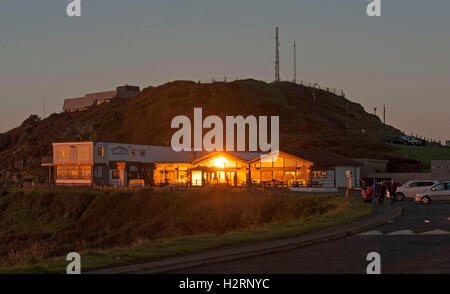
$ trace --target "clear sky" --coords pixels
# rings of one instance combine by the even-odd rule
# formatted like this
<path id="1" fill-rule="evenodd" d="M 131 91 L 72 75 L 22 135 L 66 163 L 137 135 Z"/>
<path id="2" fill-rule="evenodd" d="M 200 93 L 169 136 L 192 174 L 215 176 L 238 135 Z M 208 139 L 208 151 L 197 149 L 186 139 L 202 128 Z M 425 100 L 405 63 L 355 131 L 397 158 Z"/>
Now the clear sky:
<path id="1" fill-rule="evenodd" d="M 207 81 L 214 77 L 250 77 L 269 81 L 273 79 L 274 41 L 274 27 L 279 25 L 281 38 L 281 79 L 292 79 L 292 41 L 297 40 L 297 78 L 320 83 L 330 87 L 343 88 L 349 99 L 361 103 L 369 113 L 376 107 L 381 115 L 383 102 L 387 104 L 387 122 L 407 132 L 442 140 L 450 140 L 450 0 L 382 0 L 382 17 L 369 18 L 366 14 L 367 0 L 126 0 L 82 0 L 82 16 L 69 18 L 66 14 L 67 0 L 0 0 L 0 133 L 19 125 L 31 113 L 43 115 L 43 92 L 46 92 L 47 114 L 60 111 L 64 98 L 81 96 L 88 92 L 111 90 L 117 85 L 127 83 L 141 86 L 156 85 L 178 79 L 201 80 Z"/>

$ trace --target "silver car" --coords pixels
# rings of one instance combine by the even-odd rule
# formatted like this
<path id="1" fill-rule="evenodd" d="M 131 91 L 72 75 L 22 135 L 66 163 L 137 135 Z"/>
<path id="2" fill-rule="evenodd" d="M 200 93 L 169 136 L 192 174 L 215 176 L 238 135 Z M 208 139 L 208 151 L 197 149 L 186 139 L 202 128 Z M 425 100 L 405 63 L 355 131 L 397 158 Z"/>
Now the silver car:
<path id="1" fill-rule="evenodd" d="M 405 198 L 410 198 L 414 199 L 416 196 L 416 194 L 439 183 L 438 181 L 425 180 L 423 181 L 409 181 L 405 183 L 405 184 L 398 188 L 395 195 L 397 200 L 402 200 Z"/>
<path id="2" fill-rule="evenodd" d="M 420 192 L 416 195 L 415 200 L 417 202 L 421 202 L 425 204 L 426 204 L 432 201 L 450 201 L 450 181 L 444 181 L 446 182 L 441 182 L 432 186 L 432 187 L 426 189 Z"/>

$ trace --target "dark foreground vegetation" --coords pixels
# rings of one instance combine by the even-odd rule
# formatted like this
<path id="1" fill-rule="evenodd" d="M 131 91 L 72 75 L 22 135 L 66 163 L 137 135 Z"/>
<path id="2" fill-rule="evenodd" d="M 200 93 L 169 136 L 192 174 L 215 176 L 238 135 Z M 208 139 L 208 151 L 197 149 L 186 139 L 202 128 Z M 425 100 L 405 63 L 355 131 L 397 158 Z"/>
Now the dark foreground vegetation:
<path id="1" fill-rule="evenodd" d="M 83 269 L 103 266 L 145 258 L 154 258 L 240 243 L 295 235 L 326 226 L 351 221 L 372 212 L 372 206 L 364 204 L 356 199 L 330 195 L 326 196 L 309 196 L 290 193 L 272 193 L 234 192 L 226 190 L 199 191 L 186 192 L 166 192 L 144 191 L 128 192 L 112 191 L 106 192 L 82 191 L 36 192 L 30 193 L 16 192 L 0 196 L 0 272 L 62 272 L 66 263 L 63 257 L 69 252 L 76 251 L 83 254 Z"/>

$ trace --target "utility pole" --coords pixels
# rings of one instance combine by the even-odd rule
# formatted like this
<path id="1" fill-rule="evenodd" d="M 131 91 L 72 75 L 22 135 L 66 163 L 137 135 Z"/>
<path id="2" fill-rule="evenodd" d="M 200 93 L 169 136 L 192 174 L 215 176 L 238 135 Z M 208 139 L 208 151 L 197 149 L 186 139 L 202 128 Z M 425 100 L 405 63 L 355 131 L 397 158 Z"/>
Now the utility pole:
<path id="1" fill-rule="evenodd" d="M 346 129 L 350 128 L 349 127 L 348 115 L 349 109 L 348 101 L 346 101 Z"/>
<path id="2" fill-rule="evenodd" d="M 279 44 L 280 46 L 279 39 L 279 29 L 280 28 L 276 27 L 276 37 L 275 35 L 276 43 L 276 47 L 275 64 L 275 82 L 280 82 L 280 72 L 279 55 Z"/>
<path id="3" fill-rule="evenodd" d="M 318 84 L 319 83 L 315 83 L 313 86 L 313 102 L 315 106 L 316 104 L 317 97 L 316 94 L 316 87 Z"/>
<path id="4" fill-rule="evenodd" d="M 43 92 L 43 119 L 45 119 L 46 115 L 46 102 L 45 89 Z"/>
<path id="5" fill-rule="evenodd" d="M 386 105 L 384 102 L 383 107 L 383 141 L 386 140 L 385 135 L 386 118 Z"/>
<path id="6" fill-rule="evenodd" d="M 293 50 L 294 50 L 293 54 L 294 53 L 293 57 L 294 55 L 294 77 L 293 82 L 296 83 L 296 43 L 294 39 Z"/>

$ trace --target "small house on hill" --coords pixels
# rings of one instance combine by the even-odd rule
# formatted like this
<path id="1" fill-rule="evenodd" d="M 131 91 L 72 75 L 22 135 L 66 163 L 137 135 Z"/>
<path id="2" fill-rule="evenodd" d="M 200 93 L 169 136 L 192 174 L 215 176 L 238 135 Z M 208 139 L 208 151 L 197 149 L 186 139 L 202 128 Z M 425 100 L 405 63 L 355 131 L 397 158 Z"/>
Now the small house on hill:
<path id="1" fill-rule="evenodd" d="M 87 94 L 83 97 L 65 99 L 63 107 L 63 111 L 67 112 L 82 111 L 86 110 L 95 105 L 98 105 L 109 102 L 113 99 L 118 98 L 132 98 L 136 96 L 140 93 L 140 88 L 137 86 L 126 85 L 117 87 L 116 90 L 111 91 L 99 92 Z"/>

